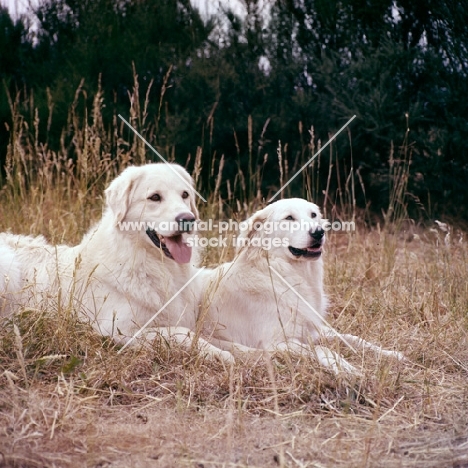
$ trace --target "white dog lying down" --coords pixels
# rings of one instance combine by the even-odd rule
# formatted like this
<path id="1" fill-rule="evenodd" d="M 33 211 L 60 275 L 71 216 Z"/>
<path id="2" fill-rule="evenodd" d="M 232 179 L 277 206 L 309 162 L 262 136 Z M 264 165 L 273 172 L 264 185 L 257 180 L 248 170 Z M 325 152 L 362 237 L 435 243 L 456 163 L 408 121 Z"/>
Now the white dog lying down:
<path id="1" fill-rule="evenodd" d="M 14 292 L 21 290 L 21 274 L 20 267 L 15 257 L 15 251 L 7 245 L 0 244 L 0 316 L 4 315 L 8 315 L 14 310 L 13 306 L 15 300 L 15 296 Z"/>
<path id="2" fill-rule="evenodd" d="M 213 270 L 203 272 L 205 293 L 204 332 L 214 344 L 232 352 L 287 349 L 300 350 L 311 345 L 320 363 L 336 372 L 343 371 L 358 373 L 354 367 L 334 352 L 318 343 L 330 339 L 341 339 L 349 344 L 372 349 L 384 355 L 402 358 L 401 353 L 384 350 L 353 335 L 339 335 L 326 325 L 326 308 L 327 302 L 323 287 L 323 262 L 321 257 L 324 238 L 323 222 L 318 206 L 305 200 L 295 198 L 278 201 L 257 212 L 247 222 L 250 227 L 241 234 L 245 247 L 240 247 L 234 262 L 224 264 Z"/>
<path id="3" fill-rule="evenodd" d="M 191 265 L 191 249 L 186 242 L 186 237 L 198 215 L 192 179 L 180 165 L 160 163 L 126 168 L 105 190 L 107 206 L 102 218 L 84 237 L 81 243 L 75 247 L 49 245 L 42 236 L 33 237 L 4 233 L 0 234 L 0 295 L 4 300 L 0 312 L 7 315 L 21 306 L 36 306 L 43 300 L 61 298 L 62 304 L 69 304 L 71 298 L 75 308 L 85 313 L 98 332 L 125 344 L 169 301 L 174 298 L 158 315 L 151 325 L 152 332 L 145 331 L 146 338 L 153 338 L 156 325 L 160 332 L 191 344 L 198 314 L 199 287 L 195 281 L 178 294 L 177 293 L 199 271 Z M 233 360 L 231 353 L 219 350 L 200 338 L 198 345 L 210 356 L 218 355 L 226 360 Z"/>

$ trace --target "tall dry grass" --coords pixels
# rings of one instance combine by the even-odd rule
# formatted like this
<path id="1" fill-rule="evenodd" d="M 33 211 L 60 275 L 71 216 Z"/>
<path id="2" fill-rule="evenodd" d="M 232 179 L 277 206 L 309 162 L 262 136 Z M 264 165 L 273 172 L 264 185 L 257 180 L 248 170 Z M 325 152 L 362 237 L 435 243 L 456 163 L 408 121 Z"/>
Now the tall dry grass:
<path id="1" fill-rule="evenodd" d="M 238 362 L 232 369 L 160 340 L 151 349 L 129 348 L 119 355 L 113 343 L 96 335 L 88 325 L 80 322 L 72 307 L 21 310 L 13 317 L 2 321 L 0 332 L 0 466 L 36 467 L 89 466 L 203 466 L 207 467 L 326 466 L 367 466 L 468 467 L 468 282 L 468 251 L 464 233 L 440 222 L 428 230 L 407 219 L 407 183 L 409 175 L 410 147 L 407 141 L 398 148 L 389 149 L 391 191 L 383 222 L 370 227 L 360 222 L 356 233 L 330 233 L 325 256 L 326 288 L 330 297 L 330 319 L 337 329 L 406 353 L 408 362 L 383 361 L 373 354 L 355 355 L 338 343 L 338 350 L 363 371 L 363 378 L 336 377 L 319 368 L 311 356 L 281 353 L 263 361 Z M 60 150 L 52 151 L 39 137 L 40 121 L 31 98 L 11 97 L 12 124 L 0 204 L 0 228 L 26 234 L 44 234 L 52 243 L 75 243 L 101 214 L 103 189 L 125 166 L 154 159 L 138 138 L 126 130 L 116 115 L 109 130 L 102 120 L 103 95 L 99 90 L 90 109 L 83 109 L 83 89 L 80 85 L 69 111 L 69 125 L 62 135 Z M 209 200 L 201 208 L 202 218 L 245 217 L 264 203 L 261 181 L 266 156 L 253 148 L 253 128 L 249 125 L 250 173 L 239 171 L 222 196 L 223 157 L 206 160 L 204 148 L 198 148 L 192 159 L 197 187 Z M 344 180 L 333 148 L 312 163 L 304 179 L 303 194 L 313 199 L 325 193 L 325 211 L 328 217 L 359 221 L 368 218 L 357 211 L 356 190 L 366 190 L 351 161 Z M 136 78 L 129 111 L 131 121 L 150 141 L 154 136 Z M 300 159 L 289 168 L 278 143 L 278 179 L 284 181 L 319 148 L 311 128 Z M 203 264 L 212 265 L 232 258 L 233 250 L 210 249 L 204 253 Z M 214 180 L 208 194 L 200 182 L 201 168 L 208 163 Z M 327 181 L 318 178 L 321 164 L 329 167 Z M 338 190 L 332 192 L 332 178 L 338 179 Z M 170 148 L 163 148 L 165 154 L 173 154 Z"/>

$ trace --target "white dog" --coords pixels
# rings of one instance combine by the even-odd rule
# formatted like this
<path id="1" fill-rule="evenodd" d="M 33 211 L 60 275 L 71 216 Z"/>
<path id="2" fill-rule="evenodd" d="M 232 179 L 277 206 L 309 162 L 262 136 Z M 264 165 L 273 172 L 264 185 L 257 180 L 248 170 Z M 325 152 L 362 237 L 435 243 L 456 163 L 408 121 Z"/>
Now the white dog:
<path id="1" fill-rule="evenodd" d="M 21 272 L 19 264 L 16 260 L 15 255 L 15 251 L 7 245 L 2 245 L 0 242 L 0 316 L 4 315 L 8 315 L 13 311 L 13 307 L 15 295 L 14 293 L 20 290 L 22 286 L 21 277 Z"/>
<path id="2" fill-rule="evenodd" d="M 35 306 L 38 302 L 52 298 L 66 304 L 72 303 L 77 310 L 84 312 L 98 332 L 121 343 L 128 343 L 144 327 L 150 324 L 152 332 L 145 329 L 146 339 L 154 336 L 155 327 L 166 336 L 170 335 L 190 344 L 195 330 L 198 311 L 199 288 L 196 280 L 185 286 L 199 271 L 191 263 L 192 252 L 186 241 L 187 234 L 198 216 L 192 179 L 182 167 L 174 164 L 150 164 L 139 167 L 129 167 L 113 180 L 105 192 L 107 205 L 101 221 L 89 231 L 78 246 L 51 246 L 42 236 L 34 237 L 0 233 L 0 292 L 6 303 L 2 309 L 8 313 L 17 306 Z M 218 355 L 227 360 L 233 359 L 231 355 L 200 339 L 199 344 L 210 355 Z"/>
<path id="3" fill-rule="evenodd" d="M 245 223 L 247 227 L 238 238 L 238 253 L 233 262 L 224 264 L 213 270 L 204 272 L 205 306 L 204 316 L 205 332 L 213 343 L 234 353 L 258 350 L 279 350 L 283 349 L 302 350 L 306 347 L 312 347 L 320 363 L 336 372 L 342 371 L 358 373 L 354 367 L 334 352 L 318 343 L 325 339 L 341 339 L 347 343 L 376 350 L 383 354 L 401 358 L 400 353 L 383 350 L 355 336 L 338 334 L 326 323 L 326 308 L 327 302 L 323 287 L 323 272 L 322 247 L 325 239 L 322 218 L 318 206 L 305 200 L 296 198 L 278 201 L 257 212 Z"/>

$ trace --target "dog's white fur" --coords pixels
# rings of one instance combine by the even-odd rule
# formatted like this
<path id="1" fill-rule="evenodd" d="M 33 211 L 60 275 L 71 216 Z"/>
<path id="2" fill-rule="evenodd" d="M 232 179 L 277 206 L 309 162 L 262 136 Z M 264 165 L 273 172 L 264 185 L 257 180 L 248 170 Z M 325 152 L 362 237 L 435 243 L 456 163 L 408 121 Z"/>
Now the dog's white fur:
<path id="1" fill-rule="evenodd" d="M 105 192 L 106 208 L 102 218 L 84 237 L 81 243 L 73 248 L 65 245 L 51 246 L 42 236 L 34 237 L 4 233 L 0 234 L 0 296 L 4 298 L 3 313 L 10 313 L 20 306 L 36 306 L 41 301 L 60 298 L 63 304 L 71 304 L 87 317 L 98 332 L 125 344 L 175 295 L 173 300 L 158 315 L 145 332 L 146 338 L 153 338 L 155 327 L 166 336 L 175 336 L 178 340 L 190 344 L 194 336 L 198 311 L 199 288 L 196 280 L 181 292 L 176 294 L 198 271 L 190 260 L 190 251 L 176 221 L 176 217 L 198 218 L 192 179 L 182 167 L 175 164 L 148 164 L 140 167 L 129 167 L 113 180 Z M 144 229 L 121 229 L 119 223 L 144 222 L 157 223 L 154 230 L 173 254 L 172 258 L 152 242 Z M 229 361 L 233 356 L 200 339 L 198 344 L 210 355 L 218 355 Z"/>
<path id="2" fill-rule="evenodd" d="M 323 221 L 318 206 L 305 200 L 295 198 L 278 201 L 255 213 L 247 222 L 250 228 L 241 234 L 247 245 L 240 248 L 234 261 L 224 264 L 213 270 L 204 272 L 205 320 L 205 333 L 209 335 L 212 343 L 232 352 L 253 352 L 260 349 L 269 351 L 285 349 L 302 350 L 312 347 L 320 363 L 336 372 L 344 371 L 358 373 L 354 367 L 339 355 L 319 343 L 329 339 L 341 339 L 358 346 L 371 349 L 398 358 L 402 357 L 399 353 L 383 350 L 353 335 L 340 335 L 327 326 L 326 317 L 327 300 L 323 288 L 323 262 L 321 253 L 324 237 L 320 239 L 320 234 L 311 235 L 320 232 Z M 268 246 L 275 237 L 277 245 L 265 250 L 261 245 Z M 295 229 L 301 224 L 303 229 Z M 296 249 L 292 251 L 286 244 Z"/>
<path id="3" fill-rule="evenodd" d="M 15 295 L 14 293 L 20 290 L 22 286 L 21 279 L 21 272 L 19 264 L 15 257 L 15 251 L 7 245 L 0 244 L 0 316 L 11 314 Z"/>

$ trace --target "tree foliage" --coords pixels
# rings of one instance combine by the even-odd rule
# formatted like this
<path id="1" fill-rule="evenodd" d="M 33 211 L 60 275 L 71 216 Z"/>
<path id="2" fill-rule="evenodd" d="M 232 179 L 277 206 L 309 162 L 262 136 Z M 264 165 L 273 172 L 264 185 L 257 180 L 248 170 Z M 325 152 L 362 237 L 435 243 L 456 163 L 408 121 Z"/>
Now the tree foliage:
<path id="1" fill-rule="evenodd" d="M 147 132 L 153 144 L 182 161 L 202 147 L 203 157 L 215 163 L 225 156 L 225 181 L 237 176 L 240 170 L 251 175 L 264 163 L 264 191 L 278 186 L 278 146 L 280 141 L 283 160 L 291 169 L 310 157 L 310 133 L 323 142 L 355 113 L 358 117 L 347 138 L 339 138 L 334 144 L 335 164 L 350 171 L 350 158 L 368 190 L 367 197 L 376 211 L 385 204 L 391 162 L 402 156 L 402 142 L 412 158 L 410 191 L 436 213 L 443 209 L 468 213 L 468 195 L 464 186 L 468 174 L 467 125 L 468 57 L 468 9 L 463 2 L 431 1 L 424 3 L 398 0 L 277 0 L 266 10 L 260 0 L 245 0 L 245 17 L 228 8 L 211 17 L 204 19 L 188 0 L 41 0 L 34 13 L 38 25 L 36 34 L 29 32 L 26 18 L 14 22 L 4 8 L 0 8 L 0 73 L 9 93 L 33 97 L 44 123 L 54 102 L 53 119 L 40 129 L 50 145 L 59 145 L 63 129 L 67 127 L 68 110 L 81 82 L 84 99 L 91 100 L 100 85 L 105 96 L 104 124 L 111 127 L 118 112 L 129 114 L 129 96 L 136 70 L 142 90 L 149 93 Z M 5 91 L 0 98 L 1 150 L 4 157 L 11 113 Z M 208 172 L 204 183 L 211 184 Z"/>

